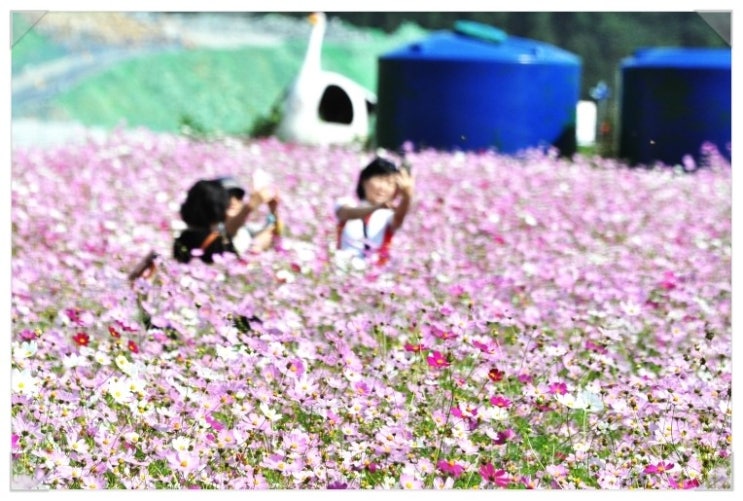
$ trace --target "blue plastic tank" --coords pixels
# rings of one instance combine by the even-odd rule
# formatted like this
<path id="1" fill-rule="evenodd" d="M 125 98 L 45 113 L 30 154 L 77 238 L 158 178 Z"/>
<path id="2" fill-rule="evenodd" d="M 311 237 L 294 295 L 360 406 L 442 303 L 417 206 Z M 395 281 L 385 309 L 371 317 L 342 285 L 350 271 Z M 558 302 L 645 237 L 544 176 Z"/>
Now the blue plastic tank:
<path id="1" fill-rule="evenodd" d="M 548 44 L 511 36 L 493 27 L 468 21 L 458 21 L 452 31 L 436 31 L 426 38 L 379 56 L 378 64 L 376 138 L 379 146 L 394 150 L 408 140 L 419 149 L 428 147 L 443 150 L 476 150 L 491 149 L 508 154 L 531 148 L 554 146 L 568 156 L 576 151 L 576 109 L 580 93 L 581 60 L 576 55 Z"/>
<path id="2" fill-rule="evenodd" d="M 651 165 L 659 162 L 666 165 L 680 164 L 686 154 L 699 159 L 702 143 L 711 142 L 729 161 L 731 157 L 731 50 L 724 48 L 687 48 L 659 47 L 641 49 L 622 61 L 620 66 L 619 157 L 634 165 L 640 164 Z"/>

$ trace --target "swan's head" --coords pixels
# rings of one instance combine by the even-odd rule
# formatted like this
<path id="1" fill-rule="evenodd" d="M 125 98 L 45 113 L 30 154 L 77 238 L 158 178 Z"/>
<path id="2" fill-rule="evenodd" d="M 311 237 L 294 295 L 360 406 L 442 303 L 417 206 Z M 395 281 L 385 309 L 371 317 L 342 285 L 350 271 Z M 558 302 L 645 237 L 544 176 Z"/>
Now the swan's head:
<path id="1" fill-rule="evenodd" d="M 314 12 L 308 16 L 308 21 L 314 26 L 320 26 L 325 24 L 326 20 L 326 16 L 324 13 L 320 12 Z"/>

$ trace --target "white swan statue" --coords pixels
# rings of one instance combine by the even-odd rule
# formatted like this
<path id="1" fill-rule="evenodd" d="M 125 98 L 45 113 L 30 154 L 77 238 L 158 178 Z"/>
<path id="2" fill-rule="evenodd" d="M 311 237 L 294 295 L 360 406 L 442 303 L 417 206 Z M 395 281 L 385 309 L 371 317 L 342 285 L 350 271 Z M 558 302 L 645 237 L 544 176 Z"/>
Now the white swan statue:
<path id="1" fill-rule="evenodd" d="M 314 145 L 344 144 L 366 141 L 369 133 L 369 116 L 376 105 L 377 99 L 375 94 L 347 77 L 337 73 L 323 70 L 321 63 L 322 44 L 326 28 L 326 17 L 324 13 L 314 13 L 308 17 L 313 26 L 304 59 L 297 76 L 286 91 L 282 105 L 282 115 L 275 134 L 281 141 Z"/>

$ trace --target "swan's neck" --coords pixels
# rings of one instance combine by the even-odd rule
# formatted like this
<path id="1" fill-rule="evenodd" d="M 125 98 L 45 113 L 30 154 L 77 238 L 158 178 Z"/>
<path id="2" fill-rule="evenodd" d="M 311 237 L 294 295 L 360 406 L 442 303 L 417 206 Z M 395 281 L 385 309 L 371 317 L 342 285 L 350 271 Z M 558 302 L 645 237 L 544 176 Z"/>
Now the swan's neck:
<path id="1" fill-rule="evenodd" d="M 303 63 L 300 69 L 300 76 L 308 71 L 315 72 L 321 70 L 321 63 L 322 45 L 325 32 L 325 22 L 319 21 L 313 26 Z"/>

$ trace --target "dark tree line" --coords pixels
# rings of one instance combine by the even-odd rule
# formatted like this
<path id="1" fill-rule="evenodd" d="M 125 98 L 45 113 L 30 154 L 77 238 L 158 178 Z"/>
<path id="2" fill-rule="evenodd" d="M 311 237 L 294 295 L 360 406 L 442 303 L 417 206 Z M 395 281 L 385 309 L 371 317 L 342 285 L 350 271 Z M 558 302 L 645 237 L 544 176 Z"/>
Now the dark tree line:
<path id="1" fill-rule="evenodd" d="M 621 59 L 632 55 L 637 48 L 664 46 L 687 47 L 729 47 L 727 41 L 697 12 L 329 12 L 328 16 L 335 16 L 355 26 L 377 28 L 387 32 L 394 32 L 402 23 L 413 22 L 428 30 L 451 29 L 455 20 L 471 20 L 497 27 L 510 35 L 549 43 L 578 55 L 582 60 L 582 81 L 581 98 L 588 99 L 591 88 L 603 80 L 611 87 L 615 84 Z M 727 16 L 728 32 L 730 20 Z"/>

